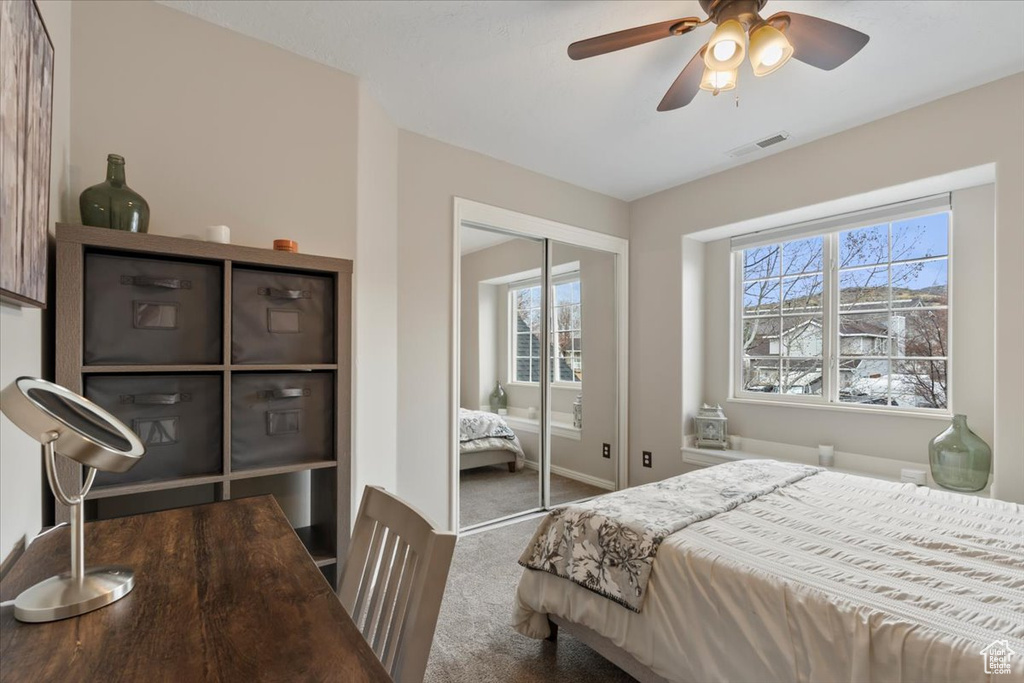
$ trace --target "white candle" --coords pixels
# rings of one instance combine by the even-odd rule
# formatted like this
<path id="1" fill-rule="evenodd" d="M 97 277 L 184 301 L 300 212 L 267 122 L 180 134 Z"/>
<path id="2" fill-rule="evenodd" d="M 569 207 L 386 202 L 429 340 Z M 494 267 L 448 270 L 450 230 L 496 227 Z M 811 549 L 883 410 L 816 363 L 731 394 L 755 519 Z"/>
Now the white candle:
<path id="1" fill-rule="evenodd" d="M 818 445 L 819 453 L 819 465 L 823 467 L 833 467 L 835 462 L 834 455 L 834 445 Z"/>
<path id="2" fill-rule="evenodd" d="M 215 225 L 207 227 L 207 241 L 228 244 L 230 243 L 230 230 L 228 226 L 224 225 Z"/>

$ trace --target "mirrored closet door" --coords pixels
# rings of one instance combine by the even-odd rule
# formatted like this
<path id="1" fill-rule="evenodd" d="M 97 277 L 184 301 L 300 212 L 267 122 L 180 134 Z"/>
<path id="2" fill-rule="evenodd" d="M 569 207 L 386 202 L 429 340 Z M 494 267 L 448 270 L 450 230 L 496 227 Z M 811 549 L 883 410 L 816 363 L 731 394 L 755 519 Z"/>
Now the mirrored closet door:
<path id="1" fill-rule="evenodd" d="M 543 240 L 463 225 L 460 231 L 461 244 L 459 427 L 459 507 L 460 527 L 465 528 L 542 508 L 541 467 L 542 440 L 539 425 L 542 406 L 540 337 L 544 302 L 538 290 L 524 289 L 518 283 L 539 281 L 544 269 L 546 245 Z"/>
<path id="2" fill-rule="evenodd" d="M 537 233 L 518 233 L 512 226 L 459 223 L 458 320 L 458 380 L 457 526 L 463 530 L 599 495 L 626 485 L 618 461 L 624 435 L 622 403 L 625 383 L 618 352 L 625 332 L 618 301 L 625 300 L 618 271 L 627 258 L 623 249 L 616 252 L 555 240 Z"/>
<path id="3" fill-rule="evenodd" d="M 616 488 L 617 438 L 618 427 L 616 329 L 615 254 L 552 241 L 550 245 L 552 358 L 550 372 L 550 506 L 600 495 Z"/>

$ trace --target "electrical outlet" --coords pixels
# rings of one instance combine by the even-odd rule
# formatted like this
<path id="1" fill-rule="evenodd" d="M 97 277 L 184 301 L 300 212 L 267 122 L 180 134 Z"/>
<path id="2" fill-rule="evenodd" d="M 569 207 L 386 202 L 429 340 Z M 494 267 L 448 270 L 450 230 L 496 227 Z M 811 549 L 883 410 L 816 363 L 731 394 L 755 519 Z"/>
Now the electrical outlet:
<path id="1" fill-rule="evenodd" d="M 642 463 L 643 467 L 648 468 L 652 468 L 652 452 L 648 451 L 642 451 Z"/>
<path id="2" fill-rule="evenodd" d="M 611 459 L 611 445 L 608 443 L 603 443 L 602 448 L 602 457 L 607 459 Z"/>

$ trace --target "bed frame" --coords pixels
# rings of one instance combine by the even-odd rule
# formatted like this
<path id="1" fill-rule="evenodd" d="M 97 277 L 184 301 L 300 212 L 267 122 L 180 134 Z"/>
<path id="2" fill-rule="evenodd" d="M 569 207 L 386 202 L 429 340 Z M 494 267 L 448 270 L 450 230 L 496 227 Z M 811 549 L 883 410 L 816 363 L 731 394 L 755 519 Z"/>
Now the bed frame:
<path id="1" fill-rule="evenodd" d="M 557 642 L 559 630 L 563 629 L 634 678 L 642 683 L 670 683 L 668 680 L 656 674 L 625 650 L 615 645 L 612 641 L 587 627 L 567 620 L 562 617 L 549 614 L 548 618 L 551 634 L 547 639 L 552 642 Z"/>
<path id="2" fill-rule="evenodd" d="M 515 473 L 516 469 L 516 453 L 506 450 L 485 450 L 468 453 L 460 453 L 459 464 L 460 471 L 472 469 L 492 465 L 503 464 L 507 464 L 510 473 Z"/>

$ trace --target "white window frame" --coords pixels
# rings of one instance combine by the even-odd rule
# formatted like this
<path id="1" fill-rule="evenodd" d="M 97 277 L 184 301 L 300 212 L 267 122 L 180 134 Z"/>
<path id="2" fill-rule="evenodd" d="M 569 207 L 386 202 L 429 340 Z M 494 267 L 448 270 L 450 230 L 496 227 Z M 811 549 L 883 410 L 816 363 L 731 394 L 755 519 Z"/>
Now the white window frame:
<path id="1" fill-rule="evenodd" d="M 507 301 L 507 333 L 506 338 L 507 350 L 507 376 L 509 385 L 537 387 L 541 383 L 530 381 L 521 381 L 516 378 L 516 324 L 514 300 L 516 292 L 523 289 L 541 286 L 542 282 L 541 278 L 530 278 L 508 284 Z M 582 317 L 582 286 L 580 270 L 577 269 L 566 273 L 551 276 L 550 280 L 551 292 L 550 297 L 549 314 L 553 322 L 557 306 L 554 303 L 554 292 L 557 285 L 569 282 L 580 282 L 581 311 L 580 316 L 580 339 L 583 340 Z M 582 380 L 578 382 L 568 382 L 557 380 L 550 383 L 553 388 L 572 389 L 580 389 L 583 385 Z M 551 322 L 548 327 L 552 334 L 558 334 Z"/>
<path id="2" fill-rule="evenodd" d="M 955 259 L 953 246 L 954 217 L 951 209 L 929 210 L 910 213 L 895 211 L 889 216 L 879 216 L 876 208 L 870 221 L 846 223 L 842 230 L 802 231 L 796 226 L 779 229 L 776 244 L 816 237 L 823 238 L 822 333 L 822 395 L 755 392 L 744 389 L 743 318 L 744 271 L 743 248 L 731 253 L 732 283 L 733 290 L 730 339 L 732 362 L 731 400 L 764 402 L 781 405 L 826 407 L 859 412 L 948 416 L 953 414 L 954 398 L 953 376 L 954 360 L 953 338 L 954 322 L 954 267 Z M 840 401 L 838 384 L 840 339 L 839 297 L 839 256 L 840 232 L 885 223 L 889 224 L 915 217 L 936 215 L 942 213 L 947 214 L 947 310 L 946 403 L 944 409 L 901 405 L 876 405 Z M 885 261 L 887 266 L 903 262 L 929 260 L 925 258 Z M 891 276 L 888 309 L 892 313 Z M 893 356 L 890 346 L 888 356 Z"/>

